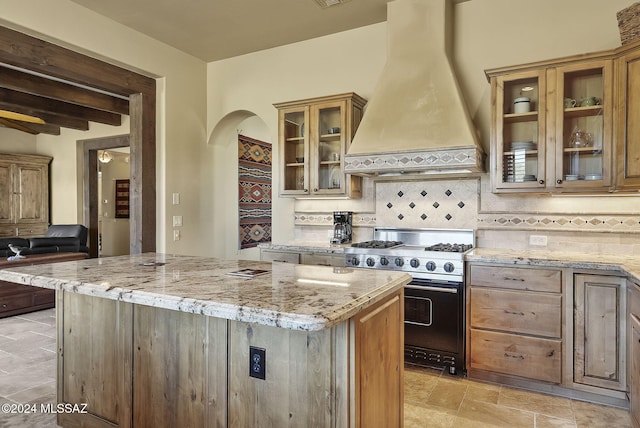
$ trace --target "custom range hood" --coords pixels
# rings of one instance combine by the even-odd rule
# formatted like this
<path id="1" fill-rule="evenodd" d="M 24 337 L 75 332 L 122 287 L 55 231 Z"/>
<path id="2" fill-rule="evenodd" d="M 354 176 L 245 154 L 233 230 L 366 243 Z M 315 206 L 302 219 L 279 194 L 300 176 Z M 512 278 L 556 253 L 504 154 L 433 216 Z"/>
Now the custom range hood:
<path id="1" fill-rule="evenodd" d="M 407 173 L 431 174 L 483 172 L 484 153 L 478 141 L 477 133 L 468 113 L 449 59 L 449 43 L 453 4 L 461 0 L 394 0 L 387 4 L 387 27 L 388 37 L 387 62 L 364 114 L 363 118 L 345 157 L 345 172 L 360 175 L 391 175 Z"/>

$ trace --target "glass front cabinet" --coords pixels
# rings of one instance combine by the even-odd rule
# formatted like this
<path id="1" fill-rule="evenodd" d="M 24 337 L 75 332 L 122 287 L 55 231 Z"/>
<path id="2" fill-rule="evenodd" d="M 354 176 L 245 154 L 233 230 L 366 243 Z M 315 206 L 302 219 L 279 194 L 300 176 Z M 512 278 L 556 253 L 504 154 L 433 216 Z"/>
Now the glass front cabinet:
<path id="1" fill-rule="evenodd" d="M 506 69 L 486 71 L 492 86 L 491 172 L 493 192 L 542 192 L 609 191 L 613 183 L 612 164 L 613 101 L 613 59 L 589 61 L 564 61 L 558 64 L 547 62 L 537 68 L 534 64 Z"/>
<path id="2" fill-rule="evenodd" d="M 361 197 L 361 177 L 344 174 L 343 159 L 360 122 L 366 100 L 354 93 L 274 104 L 279 111 L 280 192 L 280 196 L 303 197 L 344 197 L 357 198 Z"/>

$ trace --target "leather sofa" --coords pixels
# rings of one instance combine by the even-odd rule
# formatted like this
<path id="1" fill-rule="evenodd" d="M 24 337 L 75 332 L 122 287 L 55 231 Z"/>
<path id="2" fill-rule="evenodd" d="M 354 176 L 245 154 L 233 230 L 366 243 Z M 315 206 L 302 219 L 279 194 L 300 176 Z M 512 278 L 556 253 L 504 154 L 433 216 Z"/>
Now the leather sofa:
<path id="1" fill-rule="evenodd" d="M 0 257 L 9 257 L 15 255 L 8 247 L 9 244 L 22 248 L 22 255 L 51 253 L 62 252 L 83 252 L 88 253 L 90 249 L 86 246 L 88 229 L 84 226 L 79 224 L 67 224 L 63 225 L 50 225 L 44 237 L 22 238 L 23 237 L 0 238 Z"/>

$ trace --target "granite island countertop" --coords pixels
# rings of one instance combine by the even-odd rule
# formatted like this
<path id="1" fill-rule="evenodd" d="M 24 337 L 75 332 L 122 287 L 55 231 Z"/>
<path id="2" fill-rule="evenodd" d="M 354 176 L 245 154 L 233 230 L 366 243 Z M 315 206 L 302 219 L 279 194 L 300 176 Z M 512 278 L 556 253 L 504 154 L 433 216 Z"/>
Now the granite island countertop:
<path id="1" fill-rule="evenodd" d="M 595 270 L 608 271 L 622 275 L 640 283 L 640 257 L 632 255 L 589 254 L 574 252 L 554 252 L 538 250 L 520 250 L 485 248 L 475 248 L 464 257 L 466 262 L 480 262 L 521 265 Z"/>
<path id="2" fill-rule="evenodd" d="M 44 288 L 53 289 L 150 306 L 289 329 L 311 331 L 329 328 L 352 317 L 357 313 L 383 299 L 411 280 L 408 274 L 377 270 L 356 270 L 347 268 L 236 260 L 224 260 L 204 257 L 172 255 L 157 253 L 145 253 L 136 255 L 111 257 L 31 266 L 23 266 L 0 270 L 0 280 Z M 227 273 L 245 268 L 266 269 L 271 273 L 251 278 L 235 277 Z"/>

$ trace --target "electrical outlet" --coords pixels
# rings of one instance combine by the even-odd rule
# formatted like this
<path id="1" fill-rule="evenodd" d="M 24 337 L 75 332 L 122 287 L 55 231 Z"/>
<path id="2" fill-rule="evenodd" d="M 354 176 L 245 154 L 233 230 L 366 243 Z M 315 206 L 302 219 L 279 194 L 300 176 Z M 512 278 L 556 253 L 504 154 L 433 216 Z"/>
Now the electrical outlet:
<path id="1" fill-rule="evenodd" d="M 180 230 L 174 229 L 173 232 L 173 240 L 175 241 L 179 241 L 181 238 Z"/>
<path id="2" fill-rule="evenodd" d="M 266 349 L 250 346 L 249 355 L 249 376 L 260 379 L 265 380 L 266 376 Z"/>
<path id="3" fill-rule="evenodd" d="M 180 227 L 183 225 L 182 222 L 182 216 L 181 216 L 175 215 L 177 216 L 173 216 L 173 227 Z"/>
<path id="4" fill-rule="evenodd" d="M 327 232 L 327 236 L 329 239 L 333 238 L 334 234 L 334 230 L 332 229 L 328 229 Z"/>
<path id="5" fill-rule="evenodd" d="M 533 246 L 542 246 L 546 247 L 547 245 L 547 236 L 545 235 L 531 235 L 529 240 L 529 244 Z"/>

